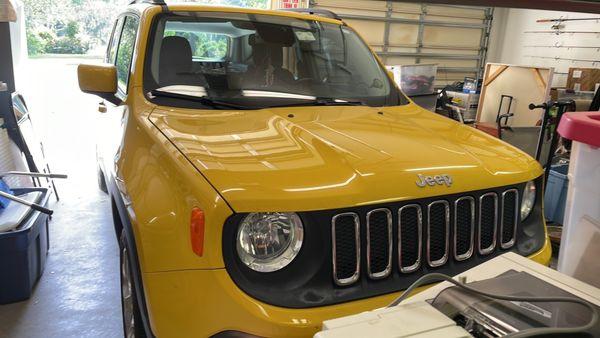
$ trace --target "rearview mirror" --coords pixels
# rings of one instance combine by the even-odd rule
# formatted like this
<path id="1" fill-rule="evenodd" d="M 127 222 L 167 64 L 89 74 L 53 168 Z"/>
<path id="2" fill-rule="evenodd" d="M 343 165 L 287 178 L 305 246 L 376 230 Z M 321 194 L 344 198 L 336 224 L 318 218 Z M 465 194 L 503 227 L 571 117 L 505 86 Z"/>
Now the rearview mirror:
<path id="1" fill-rule="evenodd" d="M 391 78 L 389 79 L 395 80 L 395 76 L 393 72 L 391 70 L 387 69 L 386 70 L 386 71 L 388 75 Z"/>
<path id="2" fill-rule="evenodd" d="M 98 96 L 116 105 L 120 104 L 121 100 L 116 97 L 117 87 L 117 71 L 115 66 L 111 64 L 80 64 L 78 67 L 78 78 L 80 90 L 86 93 L 93 94 Z"/>

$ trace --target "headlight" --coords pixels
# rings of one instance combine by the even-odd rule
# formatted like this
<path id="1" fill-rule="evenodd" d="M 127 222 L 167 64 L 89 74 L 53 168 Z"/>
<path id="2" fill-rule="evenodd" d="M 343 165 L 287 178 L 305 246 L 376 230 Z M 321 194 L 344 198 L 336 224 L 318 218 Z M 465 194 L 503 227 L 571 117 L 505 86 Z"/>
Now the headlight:
<path id="1" fill-rule="evenodd" d="M 529 181 L 526 185 L 524 190 L 520 213 L 521 221 L 528 217 L 532 210 L 535 203 L 536 193 L 536 187 L 534 181 Z"/>
<path id="2" fill-rule="evenodd" d="M 244 218 L 241 222 L 237 234 L 237 252 L 239 257 L 244 264 L 253 270 L 260 272 L 270 272 L 279 270 L 288 265 L 296 256 L 300 250 L 303 240 L 303 225 L 301 219 L 296 213 L 278 212 L 262 212 L 258 213 L 251 213 Z"/>

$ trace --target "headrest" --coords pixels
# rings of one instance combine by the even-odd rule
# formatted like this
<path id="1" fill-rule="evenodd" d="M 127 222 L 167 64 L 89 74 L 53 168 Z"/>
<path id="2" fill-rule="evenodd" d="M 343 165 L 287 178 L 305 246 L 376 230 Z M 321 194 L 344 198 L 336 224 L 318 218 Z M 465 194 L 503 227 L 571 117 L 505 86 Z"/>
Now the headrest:
<path id="1" fill-rule="evenodd" d="M 191 72 L 193 63 L 191 46 L 187 39 L 179 36 L 169 36 L 163 38 L 160 51 L 159 76 L 160 83 L 166 85 L 168 81 L 179 73 Z"/>
<path id="2" fill-rule="evenodd" d="M 271 45 L 269 49 L 270 49 L 271 65 L 276 68 L 281 68 L 283 64 L 283 50 L 282 46 L 278 45 Z"/>
<path id="3" fill-rule="evenodd" d="M 270 57 L 270 62 L 273 67 L 278 68 L 282 66 L 283 58 L 283 44 L 271 43 L 266 42 L 260 38 L 257 34 L 253 34 L 249 36 L 249 43 L 252 47 L 252 56 L 255 66 L 264 65 L 268 62 Z"/>

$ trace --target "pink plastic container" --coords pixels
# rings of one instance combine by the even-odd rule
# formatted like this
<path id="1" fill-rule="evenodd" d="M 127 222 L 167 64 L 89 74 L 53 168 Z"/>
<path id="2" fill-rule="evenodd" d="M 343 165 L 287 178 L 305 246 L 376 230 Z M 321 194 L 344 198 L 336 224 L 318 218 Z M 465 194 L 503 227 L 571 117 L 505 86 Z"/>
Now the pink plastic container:
<path id="1" fill-rule="evenodd" d="M 558 133 L 563 137 L 573 141 L 568 177 L 569 181 L 558 266 L 558 271 L 574 277 L 595 286 L 600 287 L 600 226 L 600 112 L 571 112 L 563 115 L 558 128 Z"/>

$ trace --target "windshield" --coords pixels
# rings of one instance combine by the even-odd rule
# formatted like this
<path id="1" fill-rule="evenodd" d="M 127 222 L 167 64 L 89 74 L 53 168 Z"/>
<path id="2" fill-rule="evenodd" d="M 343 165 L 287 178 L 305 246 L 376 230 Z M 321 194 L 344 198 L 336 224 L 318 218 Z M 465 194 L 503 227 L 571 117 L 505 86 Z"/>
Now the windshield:
<path id="1" fill-rule="evenodd" d="M 405 104 L 407 100 L 391 82 L 385 71 L 362 40 L 347 26 L 323 22 L 259 14 L 204 12 L 164 13 L 155 22 L 152 30 L 144 80 L 145 90 L 152 93 L 153 99 L 162 100 L 161 104 L 184 106 L 207 106 L 208 100 L 216 100 L 252 109 L 268 107 L 301 105 L 311 101 L 315 104 L 364 104 L 372 106 L 381 106 Z M 223 106 L 213 104 L 211 108 Z"/>

